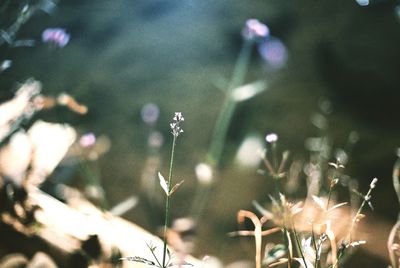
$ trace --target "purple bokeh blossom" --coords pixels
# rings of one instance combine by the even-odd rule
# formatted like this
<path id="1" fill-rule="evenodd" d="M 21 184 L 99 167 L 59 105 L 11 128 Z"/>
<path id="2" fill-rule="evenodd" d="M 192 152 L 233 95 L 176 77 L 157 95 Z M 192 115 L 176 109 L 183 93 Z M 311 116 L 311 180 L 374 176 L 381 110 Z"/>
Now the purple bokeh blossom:
<path id="1" fill-rule="evenodd" d="M 274 37 L 270 37 L 265 40 L 262 43 L 258 44 L 258 50 L 262 58 L 266 61 L 268 65 L 275 69 L 278 69 L 282 67 L 286 64 L 288 56 L 287 49 L 285 45 L 279 39 Z"/>
<path id="2" fill-rule="evenodd" d="M 147 124 L 152 125 L 156 123 L 159 117 L 159 115 L 160 111 L 158 106 L 156 104 L 152 103 L 148 103 L 144 105 L 141 110 L 141 116 L 143 121 Z"/>
<path id="3" fill-rule="evenodd" d="M 50 43 L 61 48 L 66 46 L 68 43 L 70 39 L 70 34 L 67 33 L 64 29 L 60 28 L 49 28 L 45 30 L 44 30 L 42 34 L 42 41 L 46 43 Z"/>
<path id="4" fill-rule="evenodd" d="M 271 35 L 268 26 L 256 19 L 252 18 L 247 20 L 244 27 L 242 31 L 242 35 L 245 40 L 254 42 L 256 44 L 258 51 L 267 64 L 274 69 L 278 69 L 282 67 L 286 64 L 288 56 L 287 49 L 285 45 L 277 38 Z"/>
<path id="5" fill-rule="evenodd" d="M 82 135 L 79 140 L 79 143 L 82 148 L 86 148 L 94 146 L 96 142 L 96 137 L 94 133 L 89 133 Z"/>

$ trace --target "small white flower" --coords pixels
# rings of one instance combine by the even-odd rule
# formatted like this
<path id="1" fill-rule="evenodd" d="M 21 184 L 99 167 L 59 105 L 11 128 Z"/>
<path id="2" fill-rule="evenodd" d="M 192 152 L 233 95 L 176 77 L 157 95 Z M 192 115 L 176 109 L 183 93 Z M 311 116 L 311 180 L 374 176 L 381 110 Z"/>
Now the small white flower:
<path id="1" fill-rule="evenodd" d="M 175 112 L 175 114 L 173 120 L 179 122 L 184 121 L 184 118 L 181 112 Z"/>
<path id="2" fill-rule="evenodd" d="M 176 112 L 173 118 L 173 122 L 169 124 L 171 125 L 169 126 L 171 127 L 173 136 L 178 137 L 180 133 L 183 133 L 183 131 L 180 126 L 180 122 L 184 121 L 184 118 L 181 112 Z"/>

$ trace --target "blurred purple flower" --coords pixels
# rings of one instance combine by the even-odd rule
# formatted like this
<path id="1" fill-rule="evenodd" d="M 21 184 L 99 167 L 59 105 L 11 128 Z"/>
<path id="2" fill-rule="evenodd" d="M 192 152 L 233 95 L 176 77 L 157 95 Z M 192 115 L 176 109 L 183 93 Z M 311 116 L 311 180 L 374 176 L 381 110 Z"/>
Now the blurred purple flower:
<path id="1" fill-rule="evenodd" d="M 82 135 L 79 140 L 79 143 L 81 147 L 86 148 L 93 146 L 96 142 L 96 137 L 94 133 L 89 133 Z"/>
<path id="2" fill-rule="evenodd" d="M 58 28 L 49 28 L 42 32 L 42 41 L 46 43 L 50 43 L 55 45 L 59 47 L 63 47 L 67 45 L 69 41 L 70 37 L 70 36 L 64 29 Z"/>
<path id="3" fill-rule="evenodd" d="M 246 22 L 245 26 L 242 31 L 242 36 L 247 40 L 252 40 L 266 38 L 269 34 L 269 28 L 258 20 L 256 19 L 248 19 Z"/>
<path id="4" fill-rule="evenodd" d="M 145 123 L 150 125 L 155 124 L 158 119 L 159 115 L 159 108 L 156 104 L 152 103 L 147 103 L 149 104 L 144 105 L 141 110 L 141 115 L 142 119 Z"/>
<path id="5" fill-rule="evenodd" d="M 277 38 L 273 37 L 270 37 L 263 42 L 258 45 L 258 50 L 261 56 L 268 64 L 270 66 L 273 68 L 278 69 L 282 67 L 286 64 L 288 56 L 287 49 L 285 45 Z"/>

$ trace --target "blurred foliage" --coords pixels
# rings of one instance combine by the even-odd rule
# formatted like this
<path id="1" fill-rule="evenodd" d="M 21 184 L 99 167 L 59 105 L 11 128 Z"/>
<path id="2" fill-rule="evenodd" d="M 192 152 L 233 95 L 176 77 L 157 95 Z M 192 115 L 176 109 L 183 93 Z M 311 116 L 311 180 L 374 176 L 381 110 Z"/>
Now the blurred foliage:
<path id="1" fill-rule="evenodd" d="M 139 179 L 145 161 L 147 130 L 140 118 L 140 109 L 145 103 L 152 102 L 159 105 L 161 112 L 157 128 L 169 139 L 168 119 L 174 111 L 183 111 L 186 119 L 185 130 L 176 157 L 176 171 L 186 182 L 176 199 L 190 199 L 195 187 L 194 166 L 205 158 L 213 127 L 224 96 L 213 84 L 217 79 L 230 77 L 241 42 L 240 30 L 247 18 L 257 18 L 269 26 L 272 34 L 282 39 L 289 48 L 289 61 L 287 67 L 277 72 L 268 69 L 254 51 L 251 68 L 247 77 L 248 82 L 266 76 L 270 88 L 255 98 L 240 104 L 234 115 L 223 154 L 221 176 L 212 194 L 206 217 L 200 227 L 200 253 L 212 253 L 233 260 L 241 249 L 234 249 L 224 235 L 235 228 L 234 216 L 240 208 L 250 208 L 251 200 L 264 197 L 271 185 L 260 186 L 263 181 L 253 170 L 241 170 L 233 164 L 234 153 L 245 136 L 250 133 L 264 134 L 272 131 L 280 134 L 281 147 L 292 150 L 294 158 L 305 158 L 304 139 L 315 134 L 309 119 L 318 109 L 318 103 L 322 96 L 331 100 L 334 110 L 329 116 L 328 133 L 337 145 L 343 145 L 350 131 L 357 130 L 361 138 L 347 168 L 353 177 L 367 179 L 359 184 L 367 186 L 372 175 L 383 179 L 375 193 L 375 214 L 394 221 L 398 208 L 394 206 L 396 197 L 391 188 L 390 175 L 399 136 L 398 114 L 400 55 L 400 24 L 395 12 L 395 1 L 377 1 L 366 7 L 359 6 L 356 1 L 280 1 L 260 0 L 250 1 L 215 1 L 107 0 L 87 1 L 62 1 L 53 16 L 38 14 L 22 27 L 19 36 L 39 40 L 34 48 L 0 49 L 0 57 L 13 59 L 13 67 L 0 74 L 0 99 L 4 100 L 12 96 L 15 83 L 32 76 L 43 83 L 43 92 L 54 95 L 65 91 L 89 106 L 89 114 L 83 118 L 66 112 L 61 108 L 37 116 L 54 121 L 66 121 L 85 131 L 109 135 L 112 143 L 111 151 L 100 160 L 102 178 L 109 201 L 114 204 L 139 191 Z M 71 42 L 63 50 L 54 50 L 40 43 L 41 31 L 50 26 L 65 28 L 71 35 Z M 126 216 L 142 225 L 149 225 L 140 207 Z M 183 216 L 187 210 L 187 202 L 177 202 L 173 216 Z M 167 147 L 161 150 L 164 173 L 169 153 Z"/>

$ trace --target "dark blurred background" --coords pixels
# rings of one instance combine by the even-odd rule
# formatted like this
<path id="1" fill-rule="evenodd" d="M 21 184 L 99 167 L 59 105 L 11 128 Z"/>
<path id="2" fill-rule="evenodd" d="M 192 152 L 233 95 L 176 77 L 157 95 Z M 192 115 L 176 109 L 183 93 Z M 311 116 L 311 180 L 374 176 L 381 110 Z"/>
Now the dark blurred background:
<path id="1" fill-rule="evenodd" d="M 343 147 L 350 131 L 357 131 L 359 138 L 347 166 L 347 174 L 359 180 L 361 189 L 366 190 L 373 176 L 381 179 L 373 196 L 375 208 L 374 216 L 390 224 L 394 224 L 398 211 L 396 197 L 392 187 L 391 173 L 399 141 L 399 125 L 400 75 L 400 18 L 396 11 L 397 1 L 375 0 L 364 6 L 349 0 L 332 1 L 212 0 L 116 0 L 79 1 L 60 1 L 54 15 L 38 14 L 22 27 L 18 37 L 39 40 L 34 48 L 1 49 L 1 58 L 11 58 L 13 67 L 0 74 L 0 97 L 3 101 L 13 95 L 16 83 L 31 77 L 43 82 L 43 93 L 51 95 L 67 92 L 89 107 L 89 113 L 84 117 L 60 108 L 37 115 L 47 120 L 70 123 L 80 131 L 107 135 L 111 141 L 111 150 L 99 160 L 102 182 L 110 205 L 115 205 L 131 195 L 140 193 L 140 179 L 147 153 L 146 143 L 148 128 L 141 119 L 140 111 L 144 104 L 151 102 L 160 106 L 160 116 L 156 128 L 164 134 L 165 143 L 161 150 L 162 172 L 167 173 L 171 140 L 168 124 L 176 110 L 185 115 L 184 132 L 178 141 L 174 174 L 187 180 L 173 202 L 173 217 L 186 216 L 196 185 L 194 167 L 205 159 L 214 125 L 224 97 L 214 83 L 222 78 L 229 79 L 242 43 L 241 29 L 248 18 L 256 18 L 268 25 L 272 35 L 280 38 L 287 47 L 288 59 L 286 65 L 278 70 L 268 67 L 254 49 L 246 82 L 262 78 L 268 80 L 268 89 L 254 98 L 240 103 L 235 112 L 224 149 L 219 177 L 211 194 L 205 216 L 200 221 L 197 256 L 208 254 L 219 256 L 227 263 L 239 259 L 252 259 L 252 253 L 224 234 L 237 229 L 236 212 L 240 209 L 253 210 L 251 200 L 265 200 L 271 185 L 253 169 L 240 168 L 235 163 L 235 153 L 243 139 L 250 134 L 263 138 L 269 132 L 279 133 L 279 149 L 289 149 L 292 153 L 292 159 L 306 159 L 305 138 L 316 135 L 317 131 L 310 121 L 311 116 L 317 112 L 322 99 L 331 101 L 332 112 L 327 115 L 329 136 L 337 147 Z M 61 27 L 71 34 L 70 44 L 61 49 L 51 49 L 40 42 L 42 30 L 49 27 Z M 140 205 L 123 216 L 153 231 L 162 223 L 162 210 L 159 222 L 151 222 Z M 357 266 L 372 267 L 386 267 L 385 262 L 371 255 L 359 253 Z"/>

